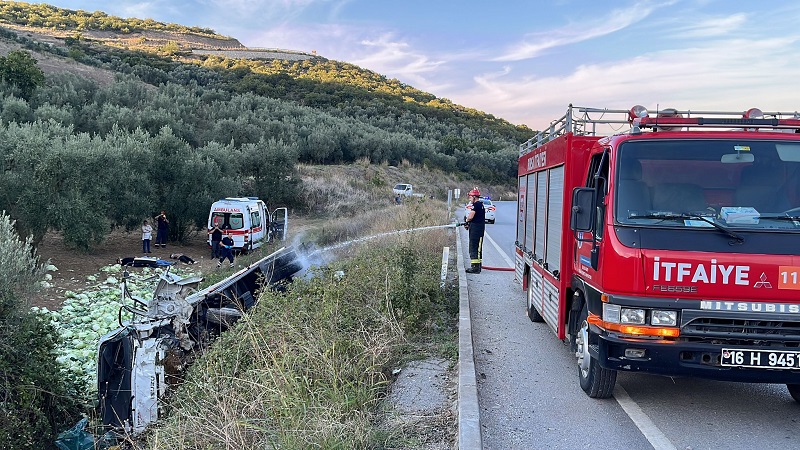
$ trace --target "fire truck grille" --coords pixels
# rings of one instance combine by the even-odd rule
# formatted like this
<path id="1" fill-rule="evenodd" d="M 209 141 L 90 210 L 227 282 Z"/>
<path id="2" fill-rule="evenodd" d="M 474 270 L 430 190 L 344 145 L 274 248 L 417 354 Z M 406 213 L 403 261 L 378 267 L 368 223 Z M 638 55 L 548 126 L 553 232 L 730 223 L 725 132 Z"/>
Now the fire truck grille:
<path id="1" fill-rule="evenodd" d="M 714 341 L 732 344 L 737 343 L 753 343 L 753 341 L 764 343 L 774 342 L 791 343 L 790 346 L 800 346 L 800 321 L 765 321 L 700 317 L 692 320 L 681 328 L 681 336 L 691 341 Z"/>

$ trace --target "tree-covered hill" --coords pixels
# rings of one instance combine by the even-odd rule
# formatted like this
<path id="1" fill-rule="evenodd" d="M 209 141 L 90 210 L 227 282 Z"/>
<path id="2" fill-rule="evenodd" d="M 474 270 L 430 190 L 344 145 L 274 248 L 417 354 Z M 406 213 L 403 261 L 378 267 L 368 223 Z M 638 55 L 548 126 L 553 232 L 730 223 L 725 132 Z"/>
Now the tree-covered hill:
<path id="1" fill-rule="evenodd" d="M 350 64 L 317 57 L 302 61 L 275 59 L 240 59 L 194 54 L 186 50 L 139 48 L 105 44 L 101 39 L 84 37 L 106 22 L 74 19 L 75 12 L 14 2 L 14 21 L 27 24 L 24 34 L 0 26 L 0 50 L 12 51 L 0 66 L 0 208 L 10 212 L 21 232 L 39 238 L 50 230 L 60 230 L 68 243 L 87 250 L 116 226 L 131 229 L 155 211 L 167 207 L 175 219 L 172 238 L 178 239 L 206 221 L 207 205 L 221 196 L 258 195 L 272 204 L 314 209 L 305 202 L 302 182 L 297 175 L 297 164 L 349 164 L 354 162 L 397 165 L 402 162 L 463 177 L 467 183 L 515 184 L 517 145 L 531 136 L 531 131 Z M 135 29 L 142 33 L 182 30 L 177 26 L 110 17 L 115 30 Z M 188 28 L 181 45 L 185 47 L 198 34 Z M 33 83 L 27 74 L 41 70 L 45 76 Z M 85 76 L 91 70 L 111 76 Z M 60 23 L 42 17 L 66 17 Z M 0 24 L 9 20 L 3 12 Z"/>
<path id="2" fill-rule="evenodd" d="M 109 15 L 101 11 L 97 11 L 90 13 L 85 11 L 65 9 L 43 3 L 33 4 L 22 2 L 5 1 L 0 4 L 0 17 L 4 23 L 14 24 L 46 29 L 69 31 L 112 31 L 127 34 L 144 31 L 171 31 L 188 34 L 224 39 L 224 37 L 217 34 L 211 29 L 196 27 L 189 27 L 177 24 L 167 24 L 150 19 L 124 18 Z"/>
<path id="3" fill-rule="evenodd" d="M 514 126 L 506 121 L 419 90 L 401 82 L 351 64 L 315 57 L 304 60 L 275 58 L 275 51 L 263 51 L 271 57 L 260 58 L 254 48 L 249 53 L 254 55 L 247 59 L 229 58 L 191 51 L 210 47 L 208 38 L 218 40 L 217 45 L 233 54 L 241 54 L 240 49 L 246 49 L 236 39 L 219 35 L 210 29 L 158 22 L 151 19 L 123 18 L 108 15 L 100 11 L 91 13 L 59 8 L 45 4 L 31 4 L 20 2 L 2 2 L 0 6 L 0 23 L 10 27 L 23 26 L 60 38 L 69 46 L 81 43 L 88 46 L 94 43 L 141 52 L 155 51 L 176 61 L 191 62 L 221 69 L 232 69 L 236 72 L 249 71 L 254 74 L 285 75 L 293 79 L 315 81 L 323 87 L 306 84 L 287 91 L 290 100 L 303 100 L 321 105 L 328 104 L 336 106 L 350 93 L 346 88 L 357 88 L 373 96 L 380 96 L 382 101 L 394 101 L 403 106 L 422 106 L 421 111 L 439 115 L 448 120 L 460 117 L 472 121 L 474 126 L 488 126 L 518 142 L 520 138 L 531 135 L 531 130 L 524 126 Z M 152 43 L 162 41 L 165 30 L 177 39 L 170 48 L 154 47 Z M 132 34 L 139 36 L 136 40 L 125 39 Z M 345 90 L 342 95 L 334 95 L 336 90 Z M 225 50 L 221 50 L 215 55 L 226 55 Z M 313 90 L 303 96 L 304 90 Z"/>

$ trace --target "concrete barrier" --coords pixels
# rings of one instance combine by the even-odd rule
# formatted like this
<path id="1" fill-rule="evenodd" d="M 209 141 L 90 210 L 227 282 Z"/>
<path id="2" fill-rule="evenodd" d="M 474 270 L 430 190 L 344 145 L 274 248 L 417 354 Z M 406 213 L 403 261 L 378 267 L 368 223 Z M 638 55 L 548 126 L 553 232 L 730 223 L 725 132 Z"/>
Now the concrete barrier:
<path id="1" fill-rule="evenodd" d="M 459 450 L 478 450 L 482 448 L 480 420 L 480 415 L 474 359 L 469 296 L 461 240 L 461 229 L 456 226 L 457 258 L 457 263 L 459 287 L 459 323 L 458 396 L 458 440 L 457 445 Z"/>

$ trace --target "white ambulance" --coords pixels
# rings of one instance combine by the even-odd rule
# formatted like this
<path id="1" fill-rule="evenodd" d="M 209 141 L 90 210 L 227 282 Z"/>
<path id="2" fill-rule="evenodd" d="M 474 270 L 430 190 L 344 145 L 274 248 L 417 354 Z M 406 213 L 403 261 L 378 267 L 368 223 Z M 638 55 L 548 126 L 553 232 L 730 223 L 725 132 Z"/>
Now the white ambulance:
<path id="1" fill-rule="evenodd" d="M 287 207 L 278 208 L 270 213 L 265 203 L 256 197 L 227 197 L 213 203 L 210 210 L 208 222 L 208 242 L 211 246 L 211 232 L 216 224 L 224 232 L 229 233 L 234 242 L 234 250 L 245 253 L 250 250 L 260 247 L 263 243 L 271 241 L 272 239 L 285 240 L 288 223 Z"/>

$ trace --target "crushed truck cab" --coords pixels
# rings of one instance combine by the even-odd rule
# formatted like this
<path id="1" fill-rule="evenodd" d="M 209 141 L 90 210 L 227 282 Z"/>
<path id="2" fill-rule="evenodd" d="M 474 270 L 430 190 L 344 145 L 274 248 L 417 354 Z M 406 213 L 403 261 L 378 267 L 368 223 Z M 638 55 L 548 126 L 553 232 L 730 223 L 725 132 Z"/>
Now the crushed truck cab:
<path id="1" fill-rule="evenodd" d="M 610 397 L 619 370 L 720 380 L 787 384 L 790 394 L 800 402 L 800 137 L 800 120 L 795 113 L 765 112 L 756 109 L 734 112 L 664 110 L 653 114 L 639 105 L 629 110 L 569 107 L 566 114 L 537 136 L 520 146 L 515 276 L 527 294 L 527 313 L 533 322 L 543 322 L 576 352 L 580 385 L 590 397 Z M 626 128 L 625 132 L 602 133 L 603 127 Z"/>
<path id="2" fill-rule="evenodd" d="M 304 268 L 295 249 L 282 248 L 207 288 L 198 291 L 201 277 L 181 278 L 168 271 L 161 274 L 152 299 L 148 301 L 132 296 L 127 287 L 128 273 L 126 269 L 121 288 L 123 295 L 123 309 L 133 313 L 133 320 L 121 323 L 119 328 L 100 338 L 98 349 L 97 385 L 100 417 L 104 425 L 120 433 L 139 434 L 163 416 L 164 400 L 181 382 L 189 365 L 205 347 L 255 305 L 263 289 L 269 289 L 290 281 L 292 277 Z"/>

